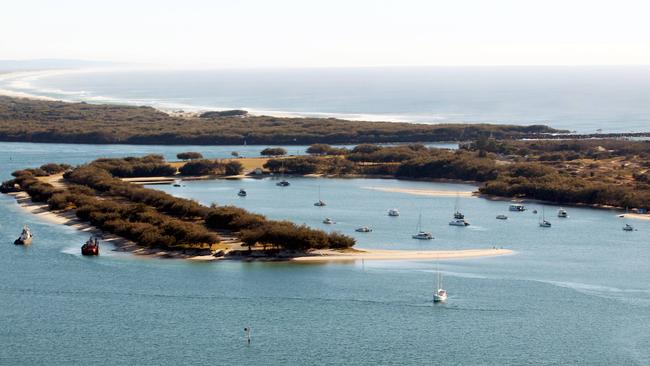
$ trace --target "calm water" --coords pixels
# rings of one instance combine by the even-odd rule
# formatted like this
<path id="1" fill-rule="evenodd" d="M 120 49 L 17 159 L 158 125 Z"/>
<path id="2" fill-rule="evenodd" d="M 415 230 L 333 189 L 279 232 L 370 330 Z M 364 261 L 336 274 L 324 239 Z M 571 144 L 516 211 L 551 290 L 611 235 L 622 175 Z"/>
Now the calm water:
<path id="1" fill-rule="evenodd" d="M 186 110 L 225 108 L 244 108 L 260 114 L 331 116 L 355 119 L 407 121 L 428 123 L 475 122 L 524 124 L 545 123 L 557 128 L 593 133 L 598 129 L 608 132 L 648 131 L 650 120 L 650 67 L 633 67 L 450 67 L 335 69 L 205 70 L 185 71 L 127 71 L 68 73 L 59 71 L 26 73 L 18 76 L 0 76 L 0 88 L 70 100 L 83 100 L 93 102 L 128 103 Z"/>
<path id="2" fill-rule="evenodd" d="M 514 256 L 440 262 L 450 297 L 447 305 L 435 306 L 430 302 L 437 264 L 427 261 L 310 265 L 270 263 L 188 263 L 183 261 L 142 259 L 106 251 L 98 258 L 81 258 L 77 249 L 87 236 L 66 226 L 51 224 L 21 211 L 11 197 L 0 195 L 0 310 L 0 364 L 111 364 L 255 364 L 274 365 L 297 364 L 434 364 L 647 365 L 650 361 L 650 277 L 649 222 L 632 222 L 640 231 L 625 234 L 621 229 L 623 222 L 611 211 L 569 208 L 570 219 L 561 220 L 554 216 L 557 207 L 549 206 L 544 209 L 555 226 L 541 230 L 533 213 L 507 213 L 507 203 L 461 197 L 459 205 L 473 225 L 465 229 L 447 226 L 456 198 L 426 197 L 376 191 L 365 187 L 452 190 L 468 186 L 387 180 L 291 178 L 292 187 L 278 188 L 273 180 L 188 182 L 184 188 L 156 187 L 206 203 L 236 204 L 275 218 L 284 218 L 326 229 L 335 229 L 359 237 L 359 247 L 414 249 L 505 247 L 518 251 Z M 1 174 L 4 179 L 15 167 L 34 166 L 51 161 L 77 163 L 101 156 L 162 152 L 160 147 L 116 147 L 2 143 L 0 147 Z M 31 224 L 37 236 L 29 248 L 11 245 L 23 223 Z M 421 210 L 425 229 L 432 231 L 436 239 L 426 243 L 410 240 Z M 249 347 L 242 338 L 245 325 L 253 328 L 253 342 Z M 376 231 L 364 235 L 352 232 L 359 225 L 371 225 Z M 312 205 L 318 198 L 318 185 L 328 206 L 320 209 Z M 391 207 L 400 208 L 402 216 L 390 219 L 384 214 Z M 331 228 L 319 223 L 327 215 L 339 222 Z M 231 153 L 230 147 L 212 149 L 214 156 Z M 505 212 L 511 217 L 507 222 L 496 221 L 493 216 Z M 243 199 L 236 197 L 238 188 L 246 188 L 250 195 Z"/>

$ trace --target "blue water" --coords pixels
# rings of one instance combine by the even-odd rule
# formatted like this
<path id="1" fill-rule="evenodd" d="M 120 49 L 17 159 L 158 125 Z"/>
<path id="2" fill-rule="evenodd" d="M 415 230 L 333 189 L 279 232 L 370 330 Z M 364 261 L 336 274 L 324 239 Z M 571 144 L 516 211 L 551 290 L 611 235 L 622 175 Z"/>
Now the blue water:
<path id="1" fill-rule="evenodd" d="M 292 186 L 280 189 L 272 179 L 231 181 L 187 182 L 185 187 L 156 186 L 171 193 L 205 202 L 233 203 L 278 219 L 288 219 L 329 230 L 336 229 L 359 238 L 359 247 L 406 249 L 447 249 L 501 246 L 516 250 L 516 255 L 439 262 L 450 297 L 447 305 L 435 306 L 430 302 L 437 264 L 430 261 L 393 262 L 389 261 L 341 264 L 240 263 L 236 262 L 205 263 L 137 258 L 107 251 L 97 258 L 82 258 L 77 250 L 87 235 L 65 225 L 53 224 L 22 211 L 10 196 L 0 195 L 0 326 L 0 365 L 30 364 L 67 365 L 73 364 L 138 365 L 218 364 L 265 365 L 306 364 L 428 365 L 433 364 L 646 365 L 650 363 L 650 279 L 649 222 L 618 219 L 613 211 L 568 207 L 570 219 L 555 218 L 556 206 L 543 206 L 554 227 L 542 230 L 532 212 L 507 213 L 507 202 L 461 197 L 458 203 L 473 225 L 465 229 L 446 225 L 456 201 L 455 197 L 428 197 L 372 190 L 364 187 L 445 190 L 467 189 L 473 186 L 392 180 L 291 178 Z M 162 147 L 116 147 L 1 143 L 0 148 L 0 175 L 6 178 L 14 167 L 36 166 L 52 160 L 74 164 L 97 157 L 162 151 Z M 35 230 L 35 243 L 26 248 L 11 244 L 24 222 Z M 421 210 L 425 229 L 432 231 L 436 239 L 425 243 L 410 239 Z M 366 235 L 351 231 L 357 225 L 370 225 L 376 230 Z M 638 231 L 625 234 L 621 229 L 624 222 L 634 223 Z M 247 346 L 242 329 L 252 327 L 253 342 Z M 399 207 L 402 216 L 388 219 L 387 208 Z M 331 228 L 319 223 L 325 215 L 339 222 Z M 316 208 L 318 186 L 328 207 Z M 229 155 L 230 147 L 214 148 L 213 155 Z M 235 194 L 242 186 L 250 192 L 243 200 Z M 511 217 L 504 222 L 493 219 L 500 212 Z"/>
<path id="2" fill-rule="evenodd" d="M 328 69 L 209 70 L 177 71 L 118 71 L 67 73 L 59 71 L 27 73 L 19 76 L 0 78 L 0 88 L 70 100 L 148 105 L 171 109 L 198 110 L 220 108 L 245 108 L 257 113 L 285 115 L 329 116 L 357 119 L 403 121 L 427 123 L 474 122 L 525 124 L 542 123 L 558 128 L 592 133 L 599 129 L 608 132 L 648 131 L 650 118 L 650 66 L 626 67 L 444 67 Z"/>

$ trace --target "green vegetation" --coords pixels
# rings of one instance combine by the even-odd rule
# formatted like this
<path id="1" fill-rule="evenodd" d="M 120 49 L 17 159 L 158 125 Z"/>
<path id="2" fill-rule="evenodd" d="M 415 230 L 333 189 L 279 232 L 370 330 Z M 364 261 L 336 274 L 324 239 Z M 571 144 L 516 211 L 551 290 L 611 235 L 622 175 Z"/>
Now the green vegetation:
<path id="1" fill-rule="evenodd" d="M 177 158 L 183 160 L 187 160 L 202 159 L 203 157 L 204 156 L 200 153 L 196 152 L 182 152 L 184 153 L 179 153 L 177 154 Z"/>
<path id="2" fill-rule="evenodd" d="M 281 144 L 290 145 L 320 143 L 335 144 L 358 143 L 455 141 L 476 139 L 482 136 L 492 136 L 496 138 L 535 138 L 543 134 L 560 132 L 545 126 L 523 126 L 480 124 L 424 124 L 348 121 L 330 118 L 284 118 L 265 116 L 234 116 L 174 117 L 149 107 L 140 107 L 47 101 L 0 97 L 0 141 L 129 144 L 221 145 L 256 144 L 260 145 Z"/>
<path id="3" fill-rule="evenodd" d="M 287 150 L 283 148 L 279 147 L 274 147 L 276 148 L 267 148 L 263 149 L 260 153 L 260 155 L 265 156 L 282 156 L 287 154 Z"/>
<path id="4" fill-rule="evenodd" d="M 455 151 L 431 148 L 416 144 L 384 147 L 376 145 L 363 144 L 357 146 L 343 156 L 311 157 L 298 157 L 279 159 L 270 159 L 264 166 L 272 172 L 279 172 L 282 168 L 289 174 L 319 174 L 340 175 L 357 174 L 375 176 L 390 176 L 399 178 L 444 179 L 483 182 L 480 193 L 509 197 L 524 197 L 568 204 L 585 204 L 627 207 L 650 208 L 650 142 L 635 142 L 615 140 L 531 141 L 501 141 L 484 139 L 474 142 L 469 148 Z"/>
<path id="5" fill-rule="evenodd" d="M 193 200 L 175 197 L 166 193 L 123 181 L 118 176 L 131 176 L 135 171 L 156 176 L 165 163 L 160 156 L 151 155 L 139 158 L 101 159 L 71 170 L 66 166 L 47 165 L 47 169 L 59 172 L 65 170 L 65 188 L 57 188 L 39 179 L 36 174 L 45 169 L 14 171 L 14 179 L 4 182 L 0 188 L 5 193 L 15 190 L 16 186 L 27 192 L 34 201 L 48 203 L 52 210 L 74 210 L 78 217 L 106 231 L 120 235 L 144 246 L 168 249 L 202 248 L 220 241 L 214 230 L 231 230 L 236 232 L 249 247 L 259 243 L 277 250 L 304 250 L 318 248 L 348 248 L 355 244 L 354 239 L 337 233 L 327 233 L 289 222 L 268 220 L 264 216 L 250 213 L 243 209 L 230 206 L 204 206 Z M 217 161 L 198 160 L 188 162 L 182 169 L 189 165 L 195 169 L 217 166 L 227 174 L 241 172 L 242 166 L 236 161 L 221 163 Z"/>

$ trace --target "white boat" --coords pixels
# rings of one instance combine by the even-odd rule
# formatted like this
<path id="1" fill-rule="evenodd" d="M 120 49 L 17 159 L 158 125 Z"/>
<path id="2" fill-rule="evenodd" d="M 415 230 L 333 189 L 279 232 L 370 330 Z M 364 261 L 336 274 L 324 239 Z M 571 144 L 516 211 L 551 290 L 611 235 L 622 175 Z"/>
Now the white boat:
<path id="1" fill-rule="evenodd" d="M 354 230 L 357 232 L 360 232 L 365 233 L 372 232 L 372 229 L 366 226 L 362 226 L 364 227 L 360 227 Z"/>
<path id="2" fill-rule="evenodd" d="M 503 220 L 507 220 L 508 218 L 508 216 L 501 214 L 499 215 L 498 216 L 497 214 L 496 219 Z"/>
<path id="3" fill-rule="evenodd" d="M 31 231 L 27 225 L 24 225 L 23 229 L 20 236 L 14 241 L 14 244 L 19 245 L 27 245 L 31 244 L 33 239 L 33 235 Z"/>
<path id="4" fill-rule="evenodd" d="M 422 217 L 420 213 L 416 231 L 417 229 L 417 233 L 413 235 L 412 236 L 413 239 L 424 240 L 432 240 L 433 236 L 430 232 L 426 232 L 422 230 Z"/>
<path id="5" fill-rule="evenodd" d="M 545 219 L 545 216 L 544 211 L 543 209 L 542 218 L 539 223 L 539 226 L 542 227 L 548 228 L 551 227 L 551 223 Z"/>
<path id="6" fill-rule="evenodd" d="M 175 179 L 173 185 L 173 187 L 179 187 L 183 186 L 181 184 L 181 180 L 179 179 Z"/>
<path id="7" fill-rule="evenodd" d="M 568 214 L 566 210 L 562 208 L 561 207 L 558 211 L 558 217 L 561 218 L 567 218 L 568 216 Z"/>
<path id="8" fill-rule="evenodd" d="M 520 212 L 522 212 L 526 210 L 525 206 L 522 204 L 514 203 L 516 204 L 510 204 L 509 209 L 509 211 Z"/>
<path id="9" fill-rule="evenodd" d="M 325 202 L 321 200 L 320 191 L 320 186 L 318 186 L 318 198 L 319 198 L 317 202 L 313 204 L 315 205 L 313 206 L 322 207 L 326 206 Z"/>
<path id="10" fill-rule="evenodd" d="M 238 196 L 242 197 L 246 197 L 247 196 L 247 192 L 243 189 L 240 189 L 238 193 Z"/>
<path id="11" fill-rule="evenodd" d="M 396 217 L 400 215 L 400 214 L 398 209 L 394 208 L 395 209 L 390 209 L 388 212 L 388 216 L 391 216 Z"/>
<path id="12" fill-rule="evenodd" d="M 335 224 L 334 220 L 333 220 L 330 218 L 325 218 L 327 219 L 323 220 L 323 223 L 326 224 Z"/>
<path id="13" fill-rule="evenodd" d="M 450 227 L 451 226 L 459 226 L 463 227 L 471 225 L 464 219 L 454 219 L 449 222 Z"/>
<path id="14" fill-rule="evenodd" d="M 276 183 L 277 186 L 284 187 L 290 186 L 290 183 L 286 180 L 284 178 L 284 163 L 282 160 L 281 165 L 281 175 L 282 179 L 280 182 Z"/>
<path id="15" fill-rule="evenodd" d="M 629 224 L 625 224 L 625 226 L 623 228 L 624 231 L 635 231 L 634 227 L 633 226 Z"/>
<path id="16" fill-rule="evenodd" d="M 442 288 L 442 274 L 439 270 L 438 273 L 437 288 L 433 293 L 433 302 L 436 303 L 446 302 L 447 300 L 448 295 L 445 289 Z"/>

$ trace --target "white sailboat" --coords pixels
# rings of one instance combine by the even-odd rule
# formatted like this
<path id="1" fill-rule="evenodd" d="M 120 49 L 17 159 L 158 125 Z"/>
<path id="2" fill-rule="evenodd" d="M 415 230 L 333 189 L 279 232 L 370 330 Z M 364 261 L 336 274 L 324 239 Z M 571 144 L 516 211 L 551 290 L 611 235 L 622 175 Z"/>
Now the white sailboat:
<path id="1" fill-rule="evenodd" d="M 321 193 L 320 184 L 318 187 L 318 200 L 315 204 L 314 202 L 314 206 L 321 207 L 327 206 L 325 202 L 321 200 Z"/>
<path id="2" fill-rule="evenodd" d="M 446 291 L 442 286 L 442 274 L 438 268 L 437 273 L 437 287 L 433 294 L 433 302 L 435 303 L 446 302 L 447 300 L 448 295 Z"/>
<path id="3" fill-rule="evenodd" d="M 420 213 L 418 223 L 416 230 L 418 232 L 412 236 L 413 239 L 424 240 L 429 240 L 433 239 L 433 235 L 429 232 L 422 231 L 421 222 L 422 215 Z"/>
<path id="4" fill-rule="evenodd" d="M 551 227 L 551 223 L 545 219 L 545 210 L 543 207 L 542 218 L 539 223 L 539 225 L 540 227 L 549 228 Z"/>
<path id="5" fill-rule="evenodd" d="M 284 177 L 284 163 L 282 160 L 281 165 L 281 175 L 282 179 L 280 182 L 276 183 L 277 186 L 284 187 L 290 186 L 290 184 Z"/>

